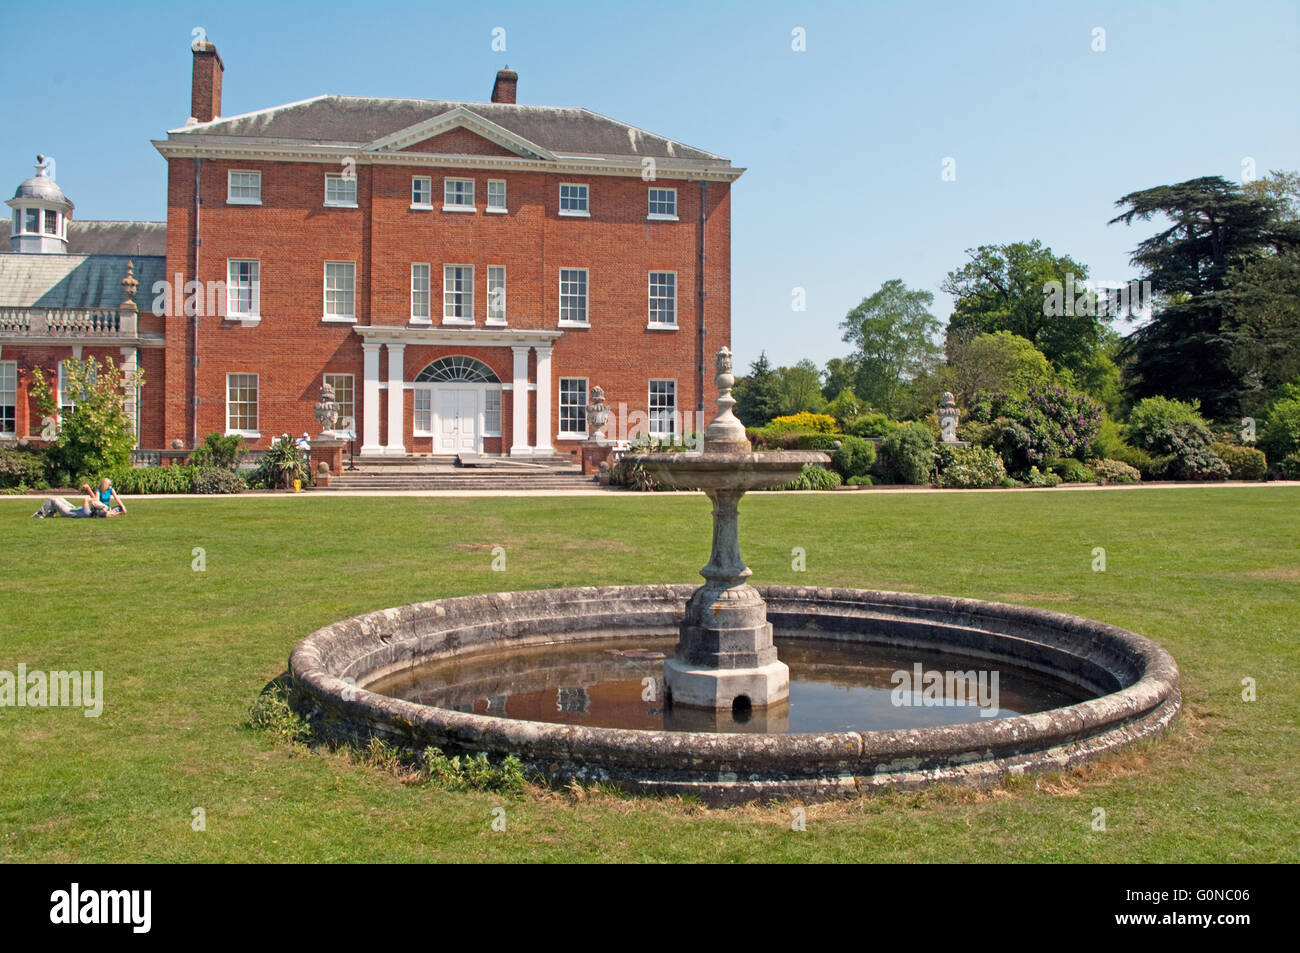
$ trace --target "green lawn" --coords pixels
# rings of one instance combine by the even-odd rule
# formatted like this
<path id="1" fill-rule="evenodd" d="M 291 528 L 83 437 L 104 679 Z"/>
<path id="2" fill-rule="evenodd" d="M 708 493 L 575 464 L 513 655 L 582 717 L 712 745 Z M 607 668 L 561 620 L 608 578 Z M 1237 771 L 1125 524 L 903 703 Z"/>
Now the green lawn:
<path id="1" fill-rule="evenodd" d="M 35 501 L 0 499 L 0 670 L 102 669 L 106 696 L 102 717 L 87 718 L 77 709 L 0 708 L 0 861 L 350 861 L 507 860 L 742 861 L 1300 861 L 1300 699 L 1297 628 L 1300 612 L 1300 488 L 1262 487 L 1089 492 L 752 494 L 742 503 L 742 546 L 757 583 L 800 583 L 920 591 L 1016 602 L 1102 619 L 1153 637 L 1173 653 L 1182 671 L 1185 710 L 1167 736 L 1066 775 L 1032 777 L 990 792 L 942 789 L 809 807 L 806 832 L 791 831 L 789 804 L 710 811 L 688 803 L 624 798 L 598 792 L 460 793 L 409 783 L 338 753 L 314 753 L 241 727 L 252 700 L 284 667 L 295 640 L 340 617 L 413 601 L 485 591 L 593 584 L 692 582 L 707 556 L 708 500 L 689 494 L 527 499 L 388 499 L 306 496 L 278 499 L 139 500 L 120 521 L 30 520 Z M 507 547 L 507 571 L 490 571 L 494 546 Z M 791 548 L 807 550 L 807 572 L 791 572 Z M 1256 679 L 1258 700 L 1243 702 L 1241 680 Z M 1096 806 L 1107 810 L 1107 831 L 1091 830 Z M 206 550 L 206 572 L 191 570 L 194 547 Z M 195 807 L 206 812 L 206 832 L 190 829 Z M 1107 571 L 1091 570 L 1097 546 L 1106 549 Z M 507 809 L 504 833 L 490 827 L 497 806 Z"/>

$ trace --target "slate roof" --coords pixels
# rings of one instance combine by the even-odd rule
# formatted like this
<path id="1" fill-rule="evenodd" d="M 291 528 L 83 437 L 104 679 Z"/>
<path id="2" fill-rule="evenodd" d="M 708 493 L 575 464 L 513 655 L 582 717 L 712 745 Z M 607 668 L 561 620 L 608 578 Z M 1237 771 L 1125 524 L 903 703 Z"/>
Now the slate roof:
<path id="1" fill-rule="evenodd" d="M 233 137 L 330 145 L 362 146 L 460 107 L 554 153 L 573 155 L 644 157 L 688 160 L 730 166 L 726 158 L 661 137 L 583 108 L 324 95 L 313 99 L 170 131 L 171 139 L 198 137 Z"/>
<path id="2" fill-rule="evenodd" d="M 82 255 L 92 255 L 96 254 L 162 256 L 166 255 L 166 222 L 118 221 L 78 221 L 74 219 L 69 221 L 68 236 L 68 253 Z"/>
<path id="3" fill-rule="evenodd" d="M 122 302 L 121 280 L 125 277 L 128 261 L 134 261 L 134 275 L 139 282 L 135 300 L 141 311 L 148 311 L 153 299 L 152 286 L 165 278 L 165 260 L 163 256 L 0 253 L 0 307 L 81 308 L 117 309 Z"/>

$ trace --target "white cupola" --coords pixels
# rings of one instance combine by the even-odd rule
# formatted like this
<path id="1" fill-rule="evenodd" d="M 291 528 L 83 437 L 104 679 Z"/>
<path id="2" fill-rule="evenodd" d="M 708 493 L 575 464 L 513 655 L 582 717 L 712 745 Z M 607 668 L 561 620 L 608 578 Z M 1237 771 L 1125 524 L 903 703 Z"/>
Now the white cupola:
<path id="1" fill-rule="evenodd" d="M 9 251 L 32 253 L 67 253 L 68 223 L 74 208 L 54 179 L 54 161 L 43 155 L 37 155 L 36 175 L 20 183 L 13 198 L 5 202 L 13 210 Z"/>

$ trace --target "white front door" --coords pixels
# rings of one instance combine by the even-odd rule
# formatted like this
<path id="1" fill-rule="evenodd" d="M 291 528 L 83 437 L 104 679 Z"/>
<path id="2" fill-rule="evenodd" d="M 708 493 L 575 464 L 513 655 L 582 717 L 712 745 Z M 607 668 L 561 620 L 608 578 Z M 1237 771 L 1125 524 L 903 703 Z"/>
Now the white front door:
<path id="1" fill-rule="evenodd" d="M 435 419 L 434 424 L 436 453 L 479 453 L 482 449 L 479 424 L 480 403 L 479 396 L 481 388 L 475 387 L 435 387 L 434 398 Z"/>

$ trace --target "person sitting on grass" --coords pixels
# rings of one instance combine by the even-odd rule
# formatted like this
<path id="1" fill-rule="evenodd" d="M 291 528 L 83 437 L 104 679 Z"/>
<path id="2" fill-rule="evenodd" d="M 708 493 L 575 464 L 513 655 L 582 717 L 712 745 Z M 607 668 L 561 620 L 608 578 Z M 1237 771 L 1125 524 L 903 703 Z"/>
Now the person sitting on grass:
<path id="1" fill-rule="evenodd" d="M 63 497 L 50 497 L 32 517 L 41 518 L 59 515 L 71 518 L 113 517 L 126 514 L 126 508 L 112 487 L 110 479 L 102 478 L 97 495 L 92 491 L 88 484 L 84 484 L 79 488 L 86 492 L 81 505 L 75 507 Z"/>
<path id="2" fill-rule="evenodd" d="M 109 515 L 124 515 L 127 510 L 112 485 L 111 479 L 105 477 L 100 480 L 98 492 L 94 493 L 88 484 L 82 484 L 79 488 L 89 496 L 97 496 L 99 503 L 109 510 Z"/>

